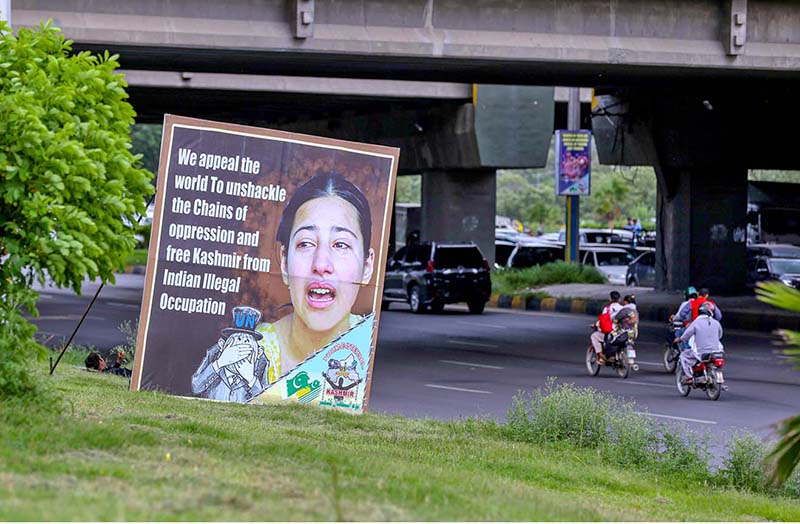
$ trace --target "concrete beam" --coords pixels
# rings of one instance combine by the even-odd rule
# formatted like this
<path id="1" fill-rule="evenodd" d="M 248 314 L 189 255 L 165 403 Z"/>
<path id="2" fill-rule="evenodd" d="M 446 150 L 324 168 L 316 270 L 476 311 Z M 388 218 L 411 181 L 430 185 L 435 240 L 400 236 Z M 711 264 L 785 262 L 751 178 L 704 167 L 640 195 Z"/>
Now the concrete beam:
<path id="1" fill-rule="evenodd" d="M 468 101 L 472 96 L 472 86 L 467 84 L 436 82 L 333 78 L 319 77 L 299 77 L 190 72 L 132 70 L 120 70 L 130 87 L 240 91 L 296 93 L 345 96 L 356 96 L 374 98 L 416 98 Z"/>
<path id="2" fill-rule="evenodd" d="M 365 0 L 316 1 L 311 36 L 297 39 L 291 16 L 291 0 L 176 0 L 168 2 L 154 0 L 120 3 L 89 0 L 14 0 L 14 24 L 30 26 L 50 17 L 80 49 L 122 51 L 125 68 L 327 76 L 412 78 L 429 80 L 538 85 L 608 85 L 644 81 L 660 83 L 690 78 L 716 78 L 758 81 L 771 77 L 797 81 L 800 77 L 800 2 L 752 1 L 748 3 L 746 42 L 735 56 L 729 55 L 725 30 L 731 22 L 717 0 L 649 0 L 566 0 L 494 1 L 478 5 L 472 0 Z"/>

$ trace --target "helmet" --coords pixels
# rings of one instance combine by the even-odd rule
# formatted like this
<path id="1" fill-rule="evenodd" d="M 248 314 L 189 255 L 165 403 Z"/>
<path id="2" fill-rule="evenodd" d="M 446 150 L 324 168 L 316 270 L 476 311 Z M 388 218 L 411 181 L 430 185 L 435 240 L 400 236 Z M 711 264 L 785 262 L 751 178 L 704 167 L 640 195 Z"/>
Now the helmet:
<path id="1" fill-rule="evenodd" d="M 698 308 L 698 314 L 703 314 L 705 315 L 712 316 L 714 311 L 714 304 L 710 302 L 703 302 Z"/>
<path id="2" fill-rule="evenodd" d="M 685 295 L 687 299 L 692 296 L 694 295 L 696 297 L 698 293 L 694 286 L 689 286 L 686 290 Z"/>

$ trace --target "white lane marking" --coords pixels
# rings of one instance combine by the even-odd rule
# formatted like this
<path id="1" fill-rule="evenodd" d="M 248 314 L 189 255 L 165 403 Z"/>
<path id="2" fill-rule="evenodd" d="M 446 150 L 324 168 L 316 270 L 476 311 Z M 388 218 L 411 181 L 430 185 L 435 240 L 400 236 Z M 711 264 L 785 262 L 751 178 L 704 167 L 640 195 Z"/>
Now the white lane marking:
<path id="1" fill-rule="evenodd" d="M 536 310 L 525 310 L 509 308 L 487 307 L 486 310 L 495 313 L 502 313 L 520 315 L 550 317 L 563 318 L 570 317 L 575 319 L 592 317 L 591 315 L 574 313 L 549 312 Z M 770 334 L 766 334 L 754 331 L 739 329 L 726 329 L 724 333 L 743 337 L 758 338 L 772 340 L 779 340 L 777 336 Z M 657 321 L 639 321 L 640 327 L 644 326 L 649 327 L 664 327 L 666 323 Z"/>
<path id="2" fill-rule="evenodd" d="M 45 331 L 38 330 L 35 335 L 43 335 L 49 337 L 64 337 L 64 335 L 63 334 Z"/>
<path id="3" fill-rule="evenodd" d="M 495 324 L 478 323 L 472 322 L 458 321 L 455 323 L 459 324 L 473 326 L 481 327 L 485 327 L 499 329 L 503 329 L 507 328 L 507 326 Z"/>
<path id="4" fill-rule="evenodd" d="M 676 386 L 654 383 L 646 382 L 642 382 L 629 380 L 625 380 L 624 383 L 627 383 L 636 385 L 651 386 L 657 387 L 672 388 Z"/>
<path id="5" fill-rule="evenodd" d="M 652 362 L 648 361 L 636 360 L 636 363 L 640 364 L 658 366 L 662 366 L 664 365 L 663 362 Z"/>
<path id="6" fill-rule="evenodd" d="M 656 417 L 677 420 L 697 423 L 715 425 L 718 423 L 716 421 L 712 421 L 704 420 L 682 417 L 651 413 L 643 412 L 635 412 L 640 415 Z"/>
<path id="7" fill-rule="evenodd" d="M 106 302 L 105 304 L 110 306 L 119 307 L 135 308 L 138 309 L 140 308 L 140 304 L 135 304 L 116 302 Z"/>
<path id="8" fill-rule="evenodd" d="M 43 293 L 39 293 L 39 298 L 42 299 L 53 299 L 55 295 Z"/>
<path id="9" fill-rule="evenodd" d="M 33 318 L 34 321 L 47 320 L 80 320 L 81 315 L 46 315 Z M 104 321 L 108 319 L 102 317 L 94 316 L 90 315 L 86 317 L 86 320 L 95 320 Z"/>
<path id="10" fill-rule="evenodd" d="M 498 345 L 490 344 L 486 344 L 473 342 L 463 341 L 448 339 L 448 343 L 454 344 L 458 344 L 470 346 L 482 347 L 495 349 L 499 347 Z"/>
<path id="11" fill-rule="evenodd" d="M 439 385 L 433 384 L 425 384 L 425 387 L 440 389 L 471 393 L 486 394 L 490 394 L 493 392 L 488 391 L 463 388 L 446 386 Z"/>
<path id="12" fill-rule="evenodd" d="M 464 366 L 471 367 L 491 369 L 501 370 L 505 367 L 490 365 L 473 363 L 467 362 L 447 360 L 440 360 L 440 362 L 444 363 Z"/>

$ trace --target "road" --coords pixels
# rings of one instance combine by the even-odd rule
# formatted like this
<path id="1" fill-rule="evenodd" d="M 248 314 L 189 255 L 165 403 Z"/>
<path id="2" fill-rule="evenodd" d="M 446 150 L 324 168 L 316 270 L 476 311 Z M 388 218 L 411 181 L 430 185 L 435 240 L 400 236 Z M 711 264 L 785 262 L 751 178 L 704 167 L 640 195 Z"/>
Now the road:
<path id="1" fill-rule="evenodd" d="M 545 384 L 548 377 L 609 392 L 631 399 L 661 421 L 683 421 L 693 429 L 718 435 L 729 435 L 739 429 L 768 434 L 771 424 L 800 412 L 800 371 L 792 370 L 769 334 L 730 330 L 725 333 L 726 377 L 729 387 L 718 402 L 709 401 L 702 391 L 693 391 L 688 398 L 681 398 L 674 387 L 674 377 L 664 372 L 661 357 L 665 325 L 642 322 L 637 348 L 641 369 L 623 381 L 605 367 L 596 378 L 588 376 L 583 361 L 588 340 L 590 316 L 513 310 L 487 309 L 480 317 L 468 314 L 465 307 L 449 306 L 442 314 L 412 315 L 406 305 L 394 303 L 389 311 L 382 313 L 372 387 L 371 410 L 414 417 L 453 419 L 475 416 L 504 417 L 513 396 L 521 390 L 530 391 Z M 117 326 L 124 322 L 138 319 L 143 279 L 137 275 L 119 275 L 117 285 L 105 287 L 76 338 L 76 343 L 106 349 L 125 341 Z M 88 285 L 80 298 L 68 291 L 44 289 L 39 306 L 40 336 L 52 345 L 63 342 L 77 322 L 97 286 Z"/>

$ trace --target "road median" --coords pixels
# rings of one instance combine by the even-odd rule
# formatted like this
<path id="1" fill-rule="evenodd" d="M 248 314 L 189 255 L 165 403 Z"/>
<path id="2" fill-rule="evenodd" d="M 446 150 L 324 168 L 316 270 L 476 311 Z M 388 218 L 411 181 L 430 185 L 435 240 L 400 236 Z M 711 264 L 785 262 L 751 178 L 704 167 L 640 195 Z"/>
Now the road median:
<path id="1" fill-rule="evenodd" d="M 500 308 L 533 311 L 543 311 L 591 315 L 596 316 L 601 312 L 608 300 L 592 298 L 564 298 L 517 295 L 493 294 L 490 299 L 489 305 Z M 800 330 L 800 315 L 775 311 L 765 305 L 762 310 L 754 309 L 721 307 L 723 314 L 723 327 L 731 329 L 749 330 L 765 332 L 781 329 Z M 642 320 L 661 322 L 665 322 L 669 316 L 675 312 L 676 305 L 638 303 L 638 309 Z"/>

